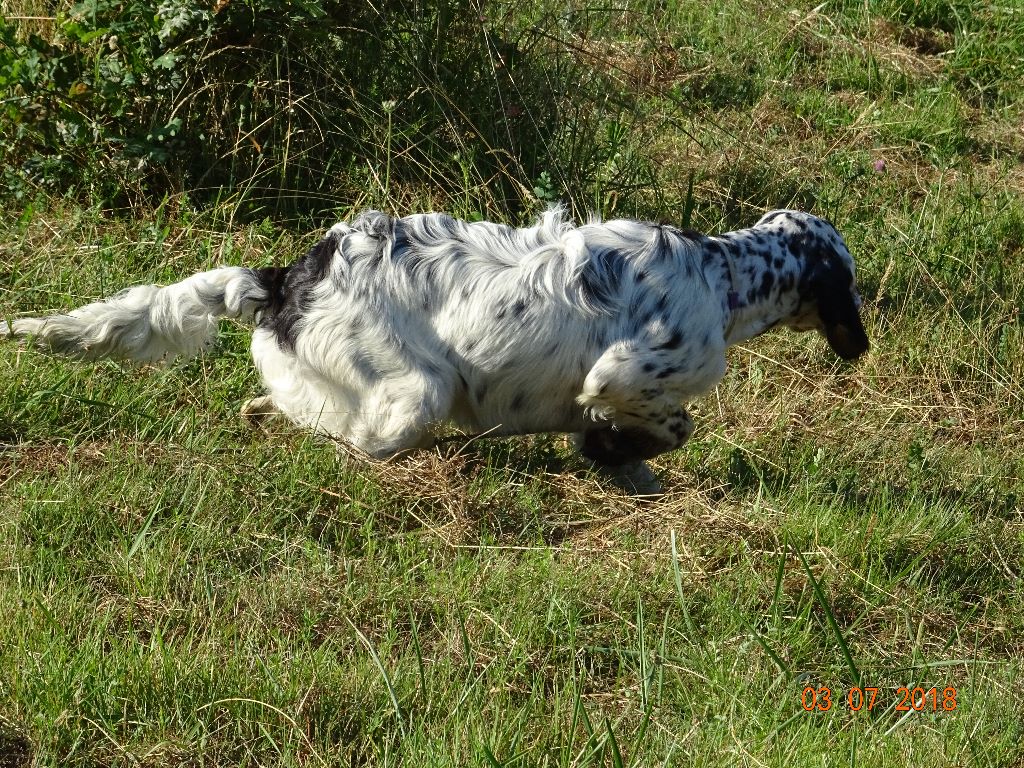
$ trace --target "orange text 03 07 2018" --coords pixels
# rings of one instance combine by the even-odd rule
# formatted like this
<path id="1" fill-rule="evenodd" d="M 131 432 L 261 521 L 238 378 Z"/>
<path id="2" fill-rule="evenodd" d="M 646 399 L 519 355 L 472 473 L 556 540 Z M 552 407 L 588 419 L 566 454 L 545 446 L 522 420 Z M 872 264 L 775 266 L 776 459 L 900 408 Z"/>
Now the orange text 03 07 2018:
<path id="1" fill-rule="evenodd" d="M 895 711 L 948 712 L 955 711 L 958 705 L 956 688 L 950 685 L 944 688 L 932 687 L 899 687 L 894 690 L 868 686 L 833 691 L 828 687 L 807 686 L 802 690 L 801 705 L 806 712 L 825 712 L 838 708 L 854 711 L 872 711 L 877 708 L 891 706 L 895 700 Z"/>

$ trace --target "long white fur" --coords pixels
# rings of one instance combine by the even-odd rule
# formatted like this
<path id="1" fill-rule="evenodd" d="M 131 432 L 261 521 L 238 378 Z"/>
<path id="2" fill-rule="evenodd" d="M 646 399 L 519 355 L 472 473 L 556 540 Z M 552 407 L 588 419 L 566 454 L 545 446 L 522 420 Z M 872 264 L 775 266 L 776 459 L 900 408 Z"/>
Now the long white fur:
<path id="1" fill-rule="evenodd" d="M 573 225 L 560 210 L 551 210 L 532 228 L 516 229 L 488 222 L 465 223 L 437 213 L 394 219 L 374 211 L 331 228 L 317 250 L 293 265 L 280 297 L 257 271 L 236 267 L 211 270 L 166 287 L 140 286 L 66 314 L 14 320 L 7 332 L 89 359 L 111 357 L 150 362 L 197 354 L 212 343 L 219 316 L 258 320 L 251 352 L 273 405 L 295 423 L 347 441 L 379 458 L 431 443 L 434 426 L 447 421 L 471 431 L 511 434 L 551 431 L 586 433 L 596 426 L 651 436 L 671 449 L 689 437 L 694 425 L 680 404 L 713 388 L 726 372 L 725 349 L 778 323 L 797 328 L 816 327 L 792 284 L 785 291 L 782 278 L 799 274 L 804 265 L 784 244 L 808 227 L 837 250 L 852 277 L 853 261 L 835 230 L 813 216 L 792 212 L 765 218 L 755 227 L 709 239 L 710 251 L 680 233 L 629 219 Z M 759 302 L 731 308 L 726 298 L 731 291 L 754 294 L 763 269 L 774 269 L 780 284 Z M 774 263 L 741 256 L 766 237 L 775 238 Z M 740 269 L 711 253 L 725 247 Z M 269 309 L 283 298 L 285 308 Z"/>
<path id="2" fill-rule="evenodd" d="M 250 319 L 267 296 L 250 269 L 226 267 L 197 274 L 181 282 L 167 286 L 145 285 L 129 288 L 105 300 L 86 305 L 69 313 L 42 317 L 17 319 L 5 330 L 16 336 L 36 338 L 55 351 L 91 360 L 105 358 L 123 359 L 141 362 L 154 362 L 195 355 L 212 344 L 217 328 L 217 317 Z"/>

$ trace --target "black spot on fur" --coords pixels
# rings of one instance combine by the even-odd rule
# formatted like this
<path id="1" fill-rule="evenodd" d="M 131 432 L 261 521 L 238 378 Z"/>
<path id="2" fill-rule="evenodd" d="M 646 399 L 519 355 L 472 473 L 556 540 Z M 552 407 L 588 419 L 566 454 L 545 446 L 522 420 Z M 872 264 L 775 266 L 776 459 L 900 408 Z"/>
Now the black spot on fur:
<path id="1" fill-rule="evenodd" d="M 654 347 L 653 350 L 669 350 L 676 349 L 681 345 L 683 338 L 681 331 L 676 329 L 668 340 L 662 344 Z"/>
<path id="2" fill-rule="evenodd" d="M 657 374 L 656 379 L 664 379 L 677 373 L 678 373 L 679 369 L 678 367 L 671 366 L 665 368 Z"/>
<path id="3" fill-rule="evenodd" d="M 526 303 L 521 299 L 515 302 L 512 307 L 512 311 L 513 317 L 517 319 L 521 318 L 526 308 Z"/>
<path id="4" fill-rule="evenodd" d="M 650 362 L 646 362 L 642 367 L 642 368 L 645 373 L 652 373 L 656 369 L 656 365 Z"/>
<path id="5" fill-rule="evenodd" d="M 760 285 L 757 290 L 757 296 L 762 299 L 764 299 L 768 297 L 775 283 L 775 275 L 771 272 L 765 272 L 762 278 Z"/>
<path id="6" fill-rule="evenodd" d="M 579 288 L 583 299 L 588 306 L 601 311 L 608 311 L 614 307 L 619 291 L 623 261 L 621 254 L 616 251 L 609 250 L 594 253 L 583 269 L 579 279 Z"/>
<path id="7" fill-rule="evenodd" d="M 401 220 L 394 220 L 394 225 L 391 243 L 391 256 L 393 260 L 400 260 L 414 254 L 404 226 Z"/>
<path id="8" fill-rule="evenodd" d="M 691 426 L 682 421 L 670 421 L 667 426 L 670 432 L 681 442 L 685 441 L 689 437 Z"/>
<path id="9" fill-rule="evenodd" d="M 513 412 L 521 412 L 525 404 L 525 395 L 522 393 L 517 393 L 510 403 L 510 407 Z"/>
<path id="10" fill-rule="evenodd" d="M 366 382 L 371 383 L 378 381 L 381 377 L 380 373 L 370 362 L 365 356 L 358 354 L 351 358 L 351 364 L 356 371 Z"/>
<path id="11" fill-rule="evenodd" d="M 338 245 L 338 237 L 331 235 L 323 239 L 313 247 L 301 258 L 286 268 L 264 268 L 255 272 L 270 295 L 268 310 L 261 316 L 260 327 L 274 331 L 281 347 L 293 350 L 297 334 L 296 325 L 308 309 L 313 290 L 328 274 L 333 257 Z"/>

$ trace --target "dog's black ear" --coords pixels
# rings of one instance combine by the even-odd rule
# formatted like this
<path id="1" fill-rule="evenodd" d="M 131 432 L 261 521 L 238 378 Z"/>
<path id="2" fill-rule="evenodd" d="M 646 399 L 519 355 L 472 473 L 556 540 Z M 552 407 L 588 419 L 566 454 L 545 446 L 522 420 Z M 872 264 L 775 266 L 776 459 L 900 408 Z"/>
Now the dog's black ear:
<path id="1" fill-rule="evenodd" d="M 869 340 L 860 318 L 854 295 L 851 290 L 852 276 L 846 267 L 836 257 L 829 255 L 815 265 L 808 282 L 817 305 L 819 316 L 824 326 L 824 333 L 831 348 L 844 360 L 853 360 L 865 353 L 869 347 Z"/>

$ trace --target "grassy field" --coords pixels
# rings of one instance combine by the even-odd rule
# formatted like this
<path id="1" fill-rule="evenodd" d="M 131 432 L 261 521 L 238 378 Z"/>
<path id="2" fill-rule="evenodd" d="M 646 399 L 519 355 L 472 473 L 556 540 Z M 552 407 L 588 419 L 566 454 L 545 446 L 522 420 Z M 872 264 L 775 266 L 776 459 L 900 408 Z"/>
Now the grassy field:
<path id="1" fill-rule="evenodd" d="M 260 388 L 247 355 L 248 330 L 226 324 L 216 355 L 163 369 L 73 363 L 2 343 L 0 353 L 0 766 L 619 766 L 1021 766 L 1024 760 L 1024 212 L 1024 5 L 897 0 L 865 4 L 725 0 L 701 5 L 669 2 L 564 11 L 551 44 L 573 51 L 610 90 L 590 155 L 533 181 L 538 198 L 567 197 L 574 210 L 670 219 L 711 231 L 751 224 L 768 207 L 800 207 L 832 218 L 857 258 L 872 352 L 854 366 L 843 364 L 812 334 L 774 333 L 731 351 L 729 374 L 714 394 L 692 405 L 698 432 L 686 448 L 653 462 L 668 492 L 657 500 L 630 498 L 588 471 L 557 436 L 479 442 L 386 465 L 366 464 L 296 431 L 247 429 L 237 409 Z M 328 220 L 242 218 L 240 195 L 200 206 L 182 192 L 125 209 L 42 186 L 27 196 L 5 198 L 0 219 L 0 314 L 6 317 L 74 306 L 134 283 L 171 281 L 214 264 L 285 264 L 308 247 Z M 517 221 L 530 209 L 500 210 L 485 181 L 468 177 L 462 197 L 376 172 L 331 194 L 335 217 L 371 204 L 402 213 L 435 207 Z M 901 710 L 900 687 L 930 689 L 923 711 Z M 804 711 L 807 688 L 832 691 L 829 711 Z M 878 689 L 871 709 L 853 696 L 853 687 Z"/>

